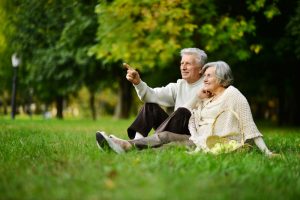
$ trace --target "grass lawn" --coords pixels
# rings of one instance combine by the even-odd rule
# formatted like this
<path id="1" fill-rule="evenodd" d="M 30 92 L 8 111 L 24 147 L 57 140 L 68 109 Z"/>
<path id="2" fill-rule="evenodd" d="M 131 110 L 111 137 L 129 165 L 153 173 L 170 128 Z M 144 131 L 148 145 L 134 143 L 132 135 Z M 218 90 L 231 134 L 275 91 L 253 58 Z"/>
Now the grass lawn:
<path id="1" fill-rule="evenodd" d="M 239 152 L 217 156 L 200 153 L 196 155 L 188 155 L 184 147 L 169 146 L 162 149 L 150 149 L 142 151 L 135 150 L 119 156 L 113 152 L 100 152 L 96 145 L 95 130 L 104 130 L 109 133 L 113 133 L 123 138 L 127 138 L 125 131 L 131 120 L 114 120 L 110 118 L 103 118 L 95 122 L 86 120 L 38 120 L 18 119 L 14 121 L 6 119 L 0 119 L 0 199 L 6 200 L 13 199 L 81 199 L 87 200 L 102 199 L 114 199 L 221 199 L 300 199 L 300 128 L 284 128 L 259 126 L 270 149 L 281 154 L 282 158 L 268 158 L 261 154 L 258 149 L 254 148 L 247 152 Z"/>

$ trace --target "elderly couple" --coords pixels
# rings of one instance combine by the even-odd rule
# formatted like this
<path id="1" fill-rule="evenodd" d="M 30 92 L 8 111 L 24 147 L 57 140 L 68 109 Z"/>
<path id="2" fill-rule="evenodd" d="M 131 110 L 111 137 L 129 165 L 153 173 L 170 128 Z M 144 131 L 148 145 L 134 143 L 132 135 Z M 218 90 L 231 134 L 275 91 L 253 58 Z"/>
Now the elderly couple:
<path id="1" fill-rule="evenodd" d="M 205 64 L 207 56 L 204 51 L 197 48 L 187 48 L 180 50 L 181 58 L 180 69 L 182 77 L 175 83 L 170 83 L 164 87 L 152 88 L 142 81 L 138 72 L 125 63 L 123 64 L 127 69 L 127 73 L 126 77 L 134 86 L 138 96 L 145 103 L 138 114 L 135 120 L 127 130 L 128 136 L 131 140 L 124 140 L 112 135 L 108 135 L 104 132 L 97 131 L 96 136 L 96 140 L 100 149 L 111 149 L 119 154 L 128 151 L 133 148 L 141 149 L 158 147 L 171 142 L 182 142 L 188 145 L 195 146 L 198 151 L 207 151 L 207 138 L 211 135 L 214 122 L 219 113 L 229 109 L 238 115 L 239 123 L 243 131 L 242 140 L 246 142 L 253 141 L 264 154 L 271 156 L 272 152 L 267 147 L 262 137 L 253 120 L 249 104 L 244 96 L 238 89 L 231 85 L 233 81 L 233 77 L 230 67 L 223 61 L 212 62 Z M 221 124 L 225 126 L 214 134 L 220 136 L 224 136 L 224 132 L 228 133 L 238 123 L 230 123 L 234 121 L 228 114 L 228 117 L 223 117 Z M 159 106 L 168 107 L 174 107 L 174 112 L 169 114 Z M 155 130 L 154 134 L 149 136 L 148 135 L 152 128 Z"/>

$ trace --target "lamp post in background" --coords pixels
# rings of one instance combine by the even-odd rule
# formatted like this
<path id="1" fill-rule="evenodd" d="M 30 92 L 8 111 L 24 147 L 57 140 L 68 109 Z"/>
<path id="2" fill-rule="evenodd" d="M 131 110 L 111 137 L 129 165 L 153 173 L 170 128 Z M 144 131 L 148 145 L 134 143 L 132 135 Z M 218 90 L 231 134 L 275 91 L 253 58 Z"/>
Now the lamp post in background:
<path id="1" fill-rule="evenodd" d="M 12 56 L 12 64 L 14 71 L 12 87 L 12 92 L 11 103 L 11 107 L 12 111 L 11 114 L 11 118 L 14 119 L 16 114 L 16 97 L 17 81 L 17 71 L 20 64 L 20 59 L 16 53 L 15 52 Z"/>

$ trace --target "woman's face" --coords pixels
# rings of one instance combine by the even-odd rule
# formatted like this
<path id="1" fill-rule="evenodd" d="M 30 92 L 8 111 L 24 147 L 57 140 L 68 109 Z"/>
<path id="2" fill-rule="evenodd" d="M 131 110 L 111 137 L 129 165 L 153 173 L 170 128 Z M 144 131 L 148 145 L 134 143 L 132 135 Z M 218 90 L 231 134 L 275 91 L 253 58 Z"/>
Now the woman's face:
<path id="1" fill-rule="evenodd" d="M 222 87 L 219 83 L 219 82 L 216 76 L 215 77 L 215 73 L 216 67 L 211 67 L 207 68 L 204 74 L 204 87 L 203 89 L 210 92 L 210 93 L 214 94 L 218 89 Z"/>

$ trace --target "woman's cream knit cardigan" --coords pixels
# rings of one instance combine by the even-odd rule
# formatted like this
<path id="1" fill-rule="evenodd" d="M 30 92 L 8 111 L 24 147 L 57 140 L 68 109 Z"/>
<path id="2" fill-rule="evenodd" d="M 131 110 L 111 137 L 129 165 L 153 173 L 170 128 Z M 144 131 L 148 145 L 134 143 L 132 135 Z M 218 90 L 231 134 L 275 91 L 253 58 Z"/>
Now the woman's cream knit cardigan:
<path id="1" fill-rule="evenodd" d="M 237 119 L 232 113 L 228 112 L 224 113 L 225 117 L 220 117 L 218 123 L 219 127 L 215 127 L 214 135 L 225 136 L 229 133 L 236 132 L 242 130 L 244 133 L 244 137 L 240 134 L 237 136 L 230 138 L 239 141 L 243 140 L 244 141 L 258 137 L 262 135 L 257 128 L 253 120 L 249 104 L 247 100 L 244 96 L 238 89 L 233 86 L 229 86 L 225 90 L 221 96 L 214 100 L 212 98 L 210 99 L 199 100 L 194 109 L 192 109 L 192 115 L 189 122 L 189 128 L 191 135 L 190 139 L 196 144 L 198 148 L 205 150 L 207 149 L 206 142 L 206 138 L 212 134 L 212 125 L 217 115 L 221 112 L 225 110 L 232 110 L 237 113 L 240 120 Z M 241 128 L 238 128 L 240 124 Z"/>

